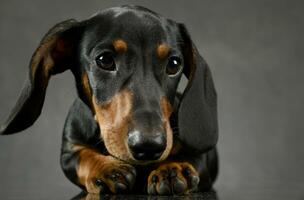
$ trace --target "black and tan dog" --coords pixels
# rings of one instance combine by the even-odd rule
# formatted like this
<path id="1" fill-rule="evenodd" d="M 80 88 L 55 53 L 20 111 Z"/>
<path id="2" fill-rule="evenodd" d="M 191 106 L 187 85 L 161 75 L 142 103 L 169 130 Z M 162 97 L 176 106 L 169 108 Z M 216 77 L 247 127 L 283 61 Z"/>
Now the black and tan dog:
<path id="1" fill-rule="evenodd" d="M 90 193 L 116 193 L 185 194 L 190 192 L 207 190 L 211 188 L 217 173 L 217 156 L 215 147 L 218 137 L 216 93 L 209 68 L 191 40 L 184 25 L 165 18 L 145 8 L 137 6 L 123 6 L 105 10 L 84 21 L 67 20 L 54 26 L 42 40 L 31 60 L 28 79 L 15 106 L 8 119 L 1 128 L 0 134 L 11 134 L 24 130 L 33 124 L 40 114 L 44 101 L 47 86 L 51 76 L 69 70 L 74 74 L 79 97 L 72 106 L 65 123 L 62 146 L 61 163 L 64 173 L 71 181 Z M 175 91 L 183 73 L 189 79 L 185 90 L 181 96 Z"/>

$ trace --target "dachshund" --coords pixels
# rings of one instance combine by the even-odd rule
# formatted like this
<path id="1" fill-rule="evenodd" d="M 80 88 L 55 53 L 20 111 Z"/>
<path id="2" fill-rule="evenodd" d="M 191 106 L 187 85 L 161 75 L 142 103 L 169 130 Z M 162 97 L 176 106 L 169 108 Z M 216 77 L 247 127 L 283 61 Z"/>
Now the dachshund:
<path id="1" fill-rule="evenodd" d="M 104 9 L 83 22 L 72 19 L 59 23 L 49 30 L 40 43 L 30 61 L 28 78 L 15 105 L 8 118 L 1 127 L 0 134 L 7 135 L 19 132 L 31 126 L 40 115 L 43 105 L 49 80 L 54 75 L 69 70 L 74 74 L 78 96 L 71 107 L 64 126 L 60 163 L 66 177 L 86 192 L 96 194 L 120 194 L 181 195 L 211 189 L 218 172 L 218 159 L 216 145 L 218 139 L 217 96 L 209 67 L 198 51 L 184 25 L 162 16 L 144 7 L 131 5 Z M 187 84 L 183 92 L 179 93 L 177 89 L 182 76 L 186 78 Z"/>

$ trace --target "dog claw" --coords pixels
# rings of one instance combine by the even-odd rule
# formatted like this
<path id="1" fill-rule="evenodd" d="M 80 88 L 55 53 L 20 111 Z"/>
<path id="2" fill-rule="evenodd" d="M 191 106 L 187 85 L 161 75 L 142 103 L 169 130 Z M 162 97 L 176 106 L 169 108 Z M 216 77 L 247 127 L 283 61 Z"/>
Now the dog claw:
<path id="1" fill-rule="evenodd" d="M 103 184 L 101 180 L 99 179 L 98 178 L 95 182 L 95 185 L 99 187 L 101 187 Z"/>
<path id="2" fill-rule="evenodd" d="M 159 193 L 160 195 L 164 195 L 169 194 L 171 190 L 169 181 L 165 180 L 166 181 L 162 181 L 159 186 Z"/>
<path id="3" fill-rule="evenodd" d="M 115 184 L 115 189 L 116 193 L 124 193 L 126 190 L 127 192 L 128 186 L 122 183 L 118 182 L 116 183 Z"/>
<path id="4" fill-rule="evenodd" d="M 173 190 L 172 191 L 176 194 L 182 194 L 185 190 L 186 192 L 187 186 L 187 184 L 186 184 L 181 180 L 179 178 L 175 178 L 172 183 L 173 187 Z"/>
<path id="5" fill-rule="evenodd" d="M 123 163 L 112 163 L 108 165 L 104 165 L 102 169 L 98 173 L 93 175 L 89 178 L 88 179 L 86 187 L 87 187 L 87 191 L 90 193 L 114 193 L 112 194 L 125 193 L 131 190 L 135 182 L 136 173 L 134 168 Z"/>
<path id="6" fill-rule="evenodd" d="M 152 178 L 152 182 L 155 183 L 158 181 L 158 178 L 155 174 Z"/>
<path id="7" fill-rule="evenodd" d="M 181 194 L 185 194 L 190 192 L 196 189 L 199 183 L 199 179 L 198 174 L 190 163 L 177 163 L 173 162 L 171 163 L 166 163 L 160 166 L 155 170 L 150 173 L 148 180 L 148 191 L 147 189 L 148 194 L 155 195 L 159 194 L 160 195 Z"/>

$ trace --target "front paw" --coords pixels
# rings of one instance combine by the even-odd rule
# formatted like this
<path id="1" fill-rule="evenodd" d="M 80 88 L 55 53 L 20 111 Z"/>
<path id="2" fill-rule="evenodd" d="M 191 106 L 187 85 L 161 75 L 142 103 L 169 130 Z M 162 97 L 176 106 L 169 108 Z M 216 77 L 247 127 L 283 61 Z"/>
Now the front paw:
<path id="1" fill-rule="evenodd" d="M 109 159 L 109 161 L 101 163 L 96 163 L 93 169 L 90 170 L 89 175 L 86 180 L 86 188 L 89 193 L 114 193 L 112 194 L 126 193 L 131 190 L 135 182 L 136 176 L 136 171 L 134 167 L 130 165 L 114 159 Z"/>
<path id="2" fill-rule="evenodd" d="M 160 195 L 181 194 L 185 194 L 195 190 L 197 188 L 199 181 L 199 176 L 197 172 L 192 165 L 186 162 L 181 163 L 175 162 L 166 163 L 162 164 L 155 170 L 151 172 L 148 178 L 148 194 L 155 195 Z"/>

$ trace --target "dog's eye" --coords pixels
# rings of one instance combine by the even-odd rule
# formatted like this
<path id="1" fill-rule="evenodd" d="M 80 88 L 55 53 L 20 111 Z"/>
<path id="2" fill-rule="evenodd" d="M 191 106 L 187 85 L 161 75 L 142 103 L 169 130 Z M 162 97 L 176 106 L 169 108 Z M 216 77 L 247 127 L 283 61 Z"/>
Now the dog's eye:
<path id="1" fill-rule="evenodd" d="M 96 57 L 96 64 L 101 68 L 105 70 L 112 71 L 116 70 L 115 63 L 112 53 L 108 52 L 105 52 Z"/>
<path id="2" fill-rule="evenodd" d="M 179 57 L 173 56 L 169 58 L 166 68 L 166 73 L 169 75 L 173 75 L 179 72 L 179 71 L 181 67 L 181 59 Z"/>

